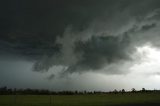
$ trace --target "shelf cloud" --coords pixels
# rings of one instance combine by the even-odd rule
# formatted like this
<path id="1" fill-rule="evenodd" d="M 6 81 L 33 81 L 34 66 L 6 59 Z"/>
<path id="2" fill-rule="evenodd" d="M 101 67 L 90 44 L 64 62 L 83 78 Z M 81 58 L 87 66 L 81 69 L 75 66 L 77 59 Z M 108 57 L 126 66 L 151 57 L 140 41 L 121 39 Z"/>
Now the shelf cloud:
<path id="1" fill-rule="evenodd" d="M 93 71 L 97 72 L 105 67 L 109 66 L 113 64 L 117 64 L 117 71 L 111 74 L 124 73 L 119 71 L 121 67 L 125 62 L 134 61 L 134 59 L 132 56 L 135 52 L 137 47 L 150 43 L 153 46 L 159 48 L 160 44 L 159 42 L 160 38 L 160 5 L 159 7 L 160 1 L 158 0 L 112 0 L 83 0 L 37 0 L 33 1 L 29 0 L 9 0 L 5 1 L 0 1 L 0 10 L 1 14 L 0 19 L 0 55 L 3 56 L 3 55 L 21 58 L 26 61 L 30 61 L 34 63 L 32 67 L 33 71 L 42 72 L 46 72 L 52 67 L 56 66 L 60 66 L 64 67 L 61 74 L 77 73 L 81 73 L 89 71 Z M 53 73 L 50 77 L 48 77 L 49 80 L 55 77 Z M 105 69 L 106 73 L 113 70 L 106 70 Z"/>

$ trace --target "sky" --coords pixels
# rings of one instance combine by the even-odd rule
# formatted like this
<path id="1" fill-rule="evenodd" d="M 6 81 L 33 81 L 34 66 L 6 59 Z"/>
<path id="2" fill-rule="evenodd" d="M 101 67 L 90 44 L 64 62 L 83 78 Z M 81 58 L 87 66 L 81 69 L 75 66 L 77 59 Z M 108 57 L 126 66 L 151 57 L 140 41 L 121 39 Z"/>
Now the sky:
<path id="1" fill-rule="evenodd" d="M 119 90 L 123 89 L 130 90 L 134 88 L 137 90 L 144 88 L 149 89 L 160 89 L 160 42 L 160 0 L 6 0 L 4 1 L 0 1 L 0 86 L 7 86 L 13 88 L 33 88 L 55 90 L 55 91 L 66 90 L 110 91 L 115 89 Z"/>

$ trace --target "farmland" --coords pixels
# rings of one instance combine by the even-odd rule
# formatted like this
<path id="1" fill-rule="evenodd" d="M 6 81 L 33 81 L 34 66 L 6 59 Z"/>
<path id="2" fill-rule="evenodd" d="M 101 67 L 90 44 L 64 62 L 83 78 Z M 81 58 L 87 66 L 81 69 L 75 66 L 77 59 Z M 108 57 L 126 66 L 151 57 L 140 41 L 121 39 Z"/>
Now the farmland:
<path id="1" fill-rule="evenodd" d="M 123 94 L 93 94 L 75 95 L 0 95 L 0 106 L 138 106 L 159 106 L 160 104 L 160 94 L 158 93 L 127 93 Z"/>

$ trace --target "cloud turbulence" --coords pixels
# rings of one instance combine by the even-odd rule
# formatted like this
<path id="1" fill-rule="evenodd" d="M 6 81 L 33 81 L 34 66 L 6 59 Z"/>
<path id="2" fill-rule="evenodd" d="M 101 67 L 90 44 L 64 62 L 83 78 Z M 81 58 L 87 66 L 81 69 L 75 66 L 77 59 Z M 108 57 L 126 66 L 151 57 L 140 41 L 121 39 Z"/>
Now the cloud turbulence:
<path id="1" fill-rule="evenodd" d="M 56 66 L 60 66 L 64 67 L 61 74 L 80 73 L 89 71 L 93 71 L 97 72 L 105 67 L 108 67 L 116 64 L 117 70 L 113 72 L 110 68 L 110 70 L 104 70 L 108 73 L 116 74 L 119 73 L 123 73 L 118 70 L 125 62 L 134 61 L 133 55 L 137 47 L 141 46 L 145 44 L 149 43 L 156 47 L 160 46 L 159 39 L 160 41 L 160 1 L 158 0 L 33 0 L 8 0 L 0 2 L 0 14 L 1 12 L 0 21 L 0 56 L 6 56 L 11 55 L 12 57 L 16 57 L 24 59 L 24 60 L 34 62 L 33 67 L 33 71 L 42 72 L 47 72 L 51 67 Z M 51 75 L 48 79 L 52 79 L 55 75 Z"/>

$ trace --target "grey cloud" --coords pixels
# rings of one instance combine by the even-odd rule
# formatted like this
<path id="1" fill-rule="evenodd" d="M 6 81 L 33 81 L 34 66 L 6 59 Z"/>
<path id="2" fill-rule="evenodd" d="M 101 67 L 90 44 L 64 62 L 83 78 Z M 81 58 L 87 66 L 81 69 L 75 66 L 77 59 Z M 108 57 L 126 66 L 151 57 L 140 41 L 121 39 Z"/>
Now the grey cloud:
<path id="1" fill-rule="evenodd" d="M 112 36 L 107 36 L 109 37 L 93 37 L 88 41 L 84 43 L 82 42 L 77 43 L 77 45 L 75 50 L 76 54 L 78 52 L 82 52 L 82 58 L 75 66 L 69 67 L 68 71 L 72 71 L 74 72 L 76 70 L 93 70 L 102 68 L 107 63 L 109 64 L 118 62 L 120 60 L 126 60 L 130 59 L 129 54 L 130 56 L 130 51 L 127 52 L 127 49 L 130 48 L 130 39 L 126 36 L 125 35 L 122 39 L 121 36 L 116 37 Z"/>
<path id="2" fill-rule="evenodd" d="M 46 78 L 49 80 L 53 80 L 52 79 L 56 77 L 54 76 L 56 75 L 52 74 Z"/>
<path id="3" fill-rule="evenodd" d="M 32 1 L 28 0 L 24 1 L 16 1 L 12 0 L 12 2 L 4 2 L 0 4 L 4 4 L 0 11 L 4 10 L 1 15 L 0 20 L 2 23 L 0 26 L 0 32 L 1 36 L 0 43 L 0 53 L 3 54 L 7 53 L 10 54 L 25 57 L 26 60 L 30 60 L 34 62 L 33 69 L 35 71 L 41 72 L 45 72 L 49 70 L 52 66 L 61 66 L 65 67 L 65 73 L 82 72 L 90 70 L 98 70 L 104 68 L 106 65 L 115 64 L 122 61 L 127 61 L 132 60 L 130 57 L 135 50 L 135 46 L 141 45 L 151 40 L 152 44 L 160 35 L 154 35 L 154 39 L 151 39 L 151 35 L 145 35 L 146 32 L 151 32 L 159 26 L 159 7 L 160 0 L 121 0 L 117 1 L 109 0 L 87 0 L 83 1 L 79 0 L 52 0 L 54 1 L 46 0 L 45 2 L 41 0 Z"/>
<path id="4" fill-rule="evenodd" d="M 150 25 L 146 25 L 142 26 L 141 31 L 146 31 L 156 27 L 156 25 L 157 24 L 153 23 Z"/>
<path id="5" fill-rule="evenodd" d="M 9 53 L 13 55 L 18 55 L 22 57 L 25 57 L 30 60 L 38 59 L 42 57 L 44 55 L 52 55 L 59 51 L 59 47 L 61 46 L 54 43 L 54 39 L 50 38 L 50 37 L 48 34 L 47 36 L 44 34 L 26 33 L 22 32 L 24 33 L 16 32 L 18 33 L 8 33 L 8 34 L 3 36 L 2 34 L 0 42 L 1 46 L 0 47 L 1 51 L 0 53 Z"/>

